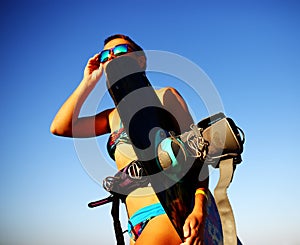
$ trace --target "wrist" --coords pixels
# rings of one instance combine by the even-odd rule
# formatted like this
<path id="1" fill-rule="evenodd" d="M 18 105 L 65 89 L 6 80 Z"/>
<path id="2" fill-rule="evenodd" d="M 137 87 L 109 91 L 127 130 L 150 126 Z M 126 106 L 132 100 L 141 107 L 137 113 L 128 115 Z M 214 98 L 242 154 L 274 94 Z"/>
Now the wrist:
<path id="1" fill-rule="evenodd" d="M 95 86 L 97 84 L 97 80 L 93 79 L 93 78 L 89 76 L 87 77 L 83 77 L 82 81 L 81 82 L 82 88 L 85 90 L 92 90 Z"/>
<path id="2" fill-rule="evenodd" d="M 207 192 L 207 188 L 197 188 L 195 192 L 195 202 L 194 209 L 193 211 L 204 214 L 206 209 L 206 205 L 208 198 Z"/>
<path id="3" fill-rule="evenodd" d="M 207 189 L 205 188 L 198 188 L 197 190 L 196 188 L 195 195 L 196 197 L 200 195 L 206 199 L 207 200 L 208 200 Z"/>

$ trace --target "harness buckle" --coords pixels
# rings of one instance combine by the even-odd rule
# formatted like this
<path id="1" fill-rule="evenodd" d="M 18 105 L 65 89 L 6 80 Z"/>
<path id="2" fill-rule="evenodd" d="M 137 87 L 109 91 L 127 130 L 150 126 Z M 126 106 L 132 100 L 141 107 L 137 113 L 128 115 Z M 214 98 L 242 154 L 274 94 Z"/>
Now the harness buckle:
<path id="1" fill-rule="evenodd" d="M 133 179 L 141 179 L 143 176 L 143 171 L 144 173 L 143 169 L 138 161 L 134 161 L 130 163 L 128 167 L 127 172 L 130 178 L 131 177 Z"/>

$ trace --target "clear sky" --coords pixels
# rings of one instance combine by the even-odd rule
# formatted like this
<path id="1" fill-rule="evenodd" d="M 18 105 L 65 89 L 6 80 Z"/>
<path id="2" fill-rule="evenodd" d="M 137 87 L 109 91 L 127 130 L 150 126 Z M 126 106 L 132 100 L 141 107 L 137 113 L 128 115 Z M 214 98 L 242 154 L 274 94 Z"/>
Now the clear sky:
<path id="1" fill-rule="evenodd" d="M 300 163 L 297 157 L 300 119 L 299 111 L 300 57 L 300 3 L 295 0 L 198 1 L 157 1 L 117 1 L 26 0 L 1 2 L 0 15 L 1 37 L 0 54 L 2 86 L 1 92 L 1 124 L 2 134 L 0 175 L 0 244 L 11 245 L 50 245 L 115 244 L 109 205 L 90 210 L 86 203 L 107 196 L 100 184 L 82 163 L 72 139 L 59 138 L 50 134 L 49 127 L 55 114 L 63 102 L 81 81 L 83 69 L 88 58 L 101 50 L 104 38 L 111 34 L 122 33 L 129 35 L 145 49 L 167 51 L 184 57 L 200 67 L 210 78 L 220 95 L 226 114 L 234 119 L 246 134 L 244 161 L 238 167 L 228 193 L 234 210 L 239 238 L 246 244 L 300 244 L 299 225 L 299 183 Z M 187 100 L 197 122 L 206 114 L 193 102 L 197 99 L 184 90 L 184 86 L 179 86 L 179 90 Z M 106 95 L 98 109 L 106 108 L 112 103 Z M 218 171 L 212 171 L 210 188 L 213 189 L 218 175 Z M 105 152 L 106 135 L 98 140 L 99 148 Z M 107 165 L 108 160 L 103 162 L 100 156 L 96 166 Z M 122 225 L 126 227 L 123 208 Z"/>

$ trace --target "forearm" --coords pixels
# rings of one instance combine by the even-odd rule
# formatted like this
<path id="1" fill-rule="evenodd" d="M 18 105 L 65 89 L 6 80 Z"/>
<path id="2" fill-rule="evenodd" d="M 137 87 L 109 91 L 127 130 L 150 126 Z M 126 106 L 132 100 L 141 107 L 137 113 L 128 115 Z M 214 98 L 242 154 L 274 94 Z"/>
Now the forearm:
<path id="1" fill-rule="evenodd" d="M 198 188 L 195 193 L 195 202 L 193 212 L 199 213 L 200 214 L 205 215 L 205 211 L 207 199 L 208 198 L 207 193 L 207 189 L 205 188 Z"/>
<path id="2" fill-rule="evenodd" d="M 73 125 L 75 125 L 78 119 L 79 114 L 82 106 L 84 102 L 92 90 L 93 90 L 94 86 L 89 84 L 83 79 L 81 83 L 79 85 L 64 103 L 57 113 L 51 125 L 51 126 L 50 130 L 53 134 L 62 136 L 71 137 L 72 135 Z"/>
<path id="3" fill-rule="evenodd" d="M 203 241 L 204 231 L 206 212 L 207 194 L 208 188 L 207 183 L 208 185 L 208 178 L 207 180 L 199 182 L 198 187 L 195 192 L 195 201 L 193 210 L 187 218 L 183 227 L 184 237 L 184 243 L 181 244 L 183 245 L 202 244 L 201 241 Z"/>
<path id="4" fill-rule="evenodd" d="M 79 85 L 62 106 L 56 115 L 51 125 L 50 130 L 53 134 L 62 136 L 73 137 L 74 127 L 75 127 L 76 134 L 83 128 L 75 126 L 80 122 L 78 117 L 82 106 L 84 102 L 99 80 L 102 75 L 102 67 L 100 63 L 99 64 L 98 53 L 91 58 L 89 60 L 84 70 L 84 74 L 83 79 Z"/>
<path id="5" fill-rule="evenodd" d="M 201 179 L 197 184 L 195 192 L 195 201 L 194 210 L 197 211 L 201 211 L 201 212 L 205 211 L 206 203 L 208 197 L 209 185 L 209 171 L 208 166 L 204 164 L 201 169 L 200 175 L 200 179 Z"/>

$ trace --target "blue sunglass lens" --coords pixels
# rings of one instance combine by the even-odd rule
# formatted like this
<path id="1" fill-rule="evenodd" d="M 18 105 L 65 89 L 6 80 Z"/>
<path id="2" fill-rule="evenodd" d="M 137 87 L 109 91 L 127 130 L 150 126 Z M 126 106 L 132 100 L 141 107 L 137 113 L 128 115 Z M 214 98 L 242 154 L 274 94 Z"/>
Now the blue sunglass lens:
<path id="1" fill-rule="evenodd" d="M 107 61 L 109 57 L 110 53 L 110 50 L 105 50 L 100 53 L 100 57 L 99 58 L 101 63 L 103 63 Z"/>
<path id="2" fill-rule="evenodd" d="M 126 44 L 120 44 L 122 45 L 118 45 L 111 49 L 109 50 L 104 50 L 100 53 L 99 57 L 99 61 L 102 63 L 106 62 L 109 58 L 110 54 L 110 50 L 112 50 L 112 51 L 114 55 L 115 56 L 119 56 L 128 52 L 128 45 Z"/>
<path id="3" fill-rule="evenodd" d="M 115 56 L 118 56 L 124 54 L 128 52 L 128 46 L 126 45 L 116 45 L 118 46 L 114 47 L 113 52 Z"/>

